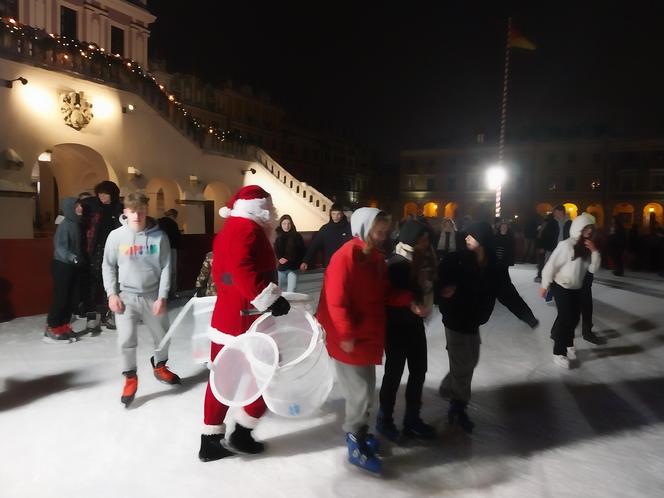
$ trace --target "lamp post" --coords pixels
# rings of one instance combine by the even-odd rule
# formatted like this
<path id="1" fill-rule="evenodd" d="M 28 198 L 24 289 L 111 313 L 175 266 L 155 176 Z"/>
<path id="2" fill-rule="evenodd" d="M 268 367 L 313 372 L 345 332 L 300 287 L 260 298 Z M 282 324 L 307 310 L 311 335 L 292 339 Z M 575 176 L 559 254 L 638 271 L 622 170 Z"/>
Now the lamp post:
<path id="1" fill-rule="evenodd" d="M 501 190 L 506 177 L 506 172 L 504 168 L 498 165 L 499 166 L 493 166 L 488 169 L 486 173 L 486 177 L 488 186 L 491 190 L 495 190 L 495 218 L 501 218 Z"/>

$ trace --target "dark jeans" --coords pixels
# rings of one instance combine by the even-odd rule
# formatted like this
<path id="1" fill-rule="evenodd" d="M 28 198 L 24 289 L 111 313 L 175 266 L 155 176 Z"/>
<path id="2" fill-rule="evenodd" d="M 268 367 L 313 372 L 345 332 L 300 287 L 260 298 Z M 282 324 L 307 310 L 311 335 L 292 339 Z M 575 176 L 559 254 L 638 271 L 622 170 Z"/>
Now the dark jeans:
<path id="1" fill-rule="evenodd" d="M 592 286 L 594 279 L 594 275 L 590 272 L 586 272 L 582 288 L 581 303 L 582 333 L 585 334 L 591 332 L 593 325 L 592 319 L 593 315 L 593 307 Z"/>
<path id="2" fill-rule="evenodd" d="M 78 275 L 77 268 L 73 265 L 54 260 L 53 259 L 51 268 L 53 281 L 53 299 L 47 317 L 47 325 L 50 327 L 58 327 L 70 323 L 72 313 L 77 305 L 79 300 L 78 293 Z"/>
<path id="3" fill-rule="evenodd" d="M 408 363 L 409 374 L 405 392 L 406 404 L 406 416 L 419 416 L 423 386 L 427 369 L 427 344 L 423 319 L 415 315 L 408 310 L 388 308 L 387 315 L 388 324 L 386 334 L 385 355 L 386 353 L 385 371 L 379 396 L 381 410 L 386 417 L 392 417 L 396 398 L 406 362 Z"/>
<path id="4" fill-rule="evenodd" d="M 550 286 L 553 293 L 557 308 L 558 314 L 551 330 L 551 336 L 554 341 L 553 355 L 566 355 L 567 347 L 573 346 L 575 330 L 580 318 L 583 289 L 566 289 L 554 282 Z"/>
<path id="5" fill-rule="evenodd" d="M 88 268 L 88 277 L 86 293 L 83 297 L 84 301 L 84 307 L 86 312 L 98 312 L 105 313 L 107 309 L 107 302 L 104 290 L 102 274 L 102 265 L 103 259 L 104 245 L 94 247 L 94 251 L 90 257 Z"/>
<path id="6" fill-rule="evenodd" d="M 525 243 L 523 261 L 525 263 L 530 263 L 533 261 L 535 254 L 535 239 L 525 238 Z"/>

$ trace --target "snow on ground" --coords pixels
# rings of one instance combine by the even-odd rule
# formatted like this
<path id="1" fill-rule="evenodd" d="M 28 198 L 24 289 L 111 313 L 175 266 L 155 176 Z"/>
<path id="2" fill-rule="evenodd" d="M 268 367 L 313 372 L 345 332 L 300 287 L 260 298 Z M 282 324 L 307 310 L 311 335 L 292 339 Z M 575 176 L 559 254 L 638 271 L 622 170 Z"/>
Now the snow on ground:
<path id="1" fill-rule="evenodd" d="M 341 425 L 343 406 L 337 387 L 315 418 L 288 420 L 268 414 L 255 433 L 270 446 L 264 455 L 202 463 L 197 460 L 206 368 L 192 362 L 188 336 L 174 337 L 169 365 L 184 378 L 182 386 L 174 388 L 158 383 L 150 371 L 150 335 L 140 327 L 138 398 L 128 410 L 119 401 L 122 384 L 114 331 L 105 331 L 98 337 L 85 337 L 76 344 L 47 344 L 42 341 L 44 315 L 17 319 L 0 325 L 0 498 L 40 497 L 126 497 L 130 498 L 208 496 L 257 497 L 408 497 L 413 496 L 490 497 L 659 497 L 664 489 L 664 299 L 600 284 L 595 284 L 595 329 L 610 339 L 606 346 L 594 346 L 577 339 L 581 368 L 564 372 L 552 363 L 549 330 L 557 312 L 537 297 L 532 267 L 518 266 L 510 272 L 518 288 L 542 322 L 534 332 L 499 305 L 481 333 L 483 342 L 470 413 L 477 423 L 475 433 L 469 437 L 446 428 L 447 403 L 437 396 L 437 387 L 448 366 L 439 314 L 433 316 L 428 325 L 429 367 L 424 395 L 423 418 L 436 424 L 441 433 L 434 443 L 385 447 L 384 478 L 371 477 L 348 465 Z M 320 274 L 307 275 L 303 287 L 309 293 L 320 288 Z"/>

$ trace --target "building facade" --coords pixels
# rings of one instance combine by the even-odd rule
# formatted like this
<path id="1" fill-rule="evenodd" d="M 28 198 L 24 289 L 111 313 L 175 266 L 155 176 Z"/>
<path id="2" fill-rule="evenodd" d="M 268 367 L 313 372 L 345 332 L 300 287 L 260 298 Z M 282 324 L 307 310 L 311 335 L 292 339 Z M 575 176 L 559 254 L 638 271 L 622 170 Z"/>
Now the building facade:
<path id="1" fill-rule="evenodd" d="M 537 214 L 544 215 L 561 203 L 572 217 L 584 211 L 593 213 L 602 228 L 613 215 L 619 216 L 625 225 L 637 224 L 644 229 L 664 222 L 664 139 L 638 140 L 611 140 L 533 142 L 507 145 L 503 166 L 508 174 L 502 189 L 502 218 L 517 219 Z M 497 162 L 497 147 L 476 144 L 468 147 L 413 150 L 402 151 L 399 180 L 401 207 L 399 216 L 422 214 L 428 217 L 444 217 L 459 218 L 468 215 L 475 219 L 492 219 L 494 214 L 495 192 L 487 187 L 485 175 L 488 168 Z"/>
<path id="2" fill-rule="evenodd" d="M 222 221 L 216 212 L 240 186 L 250 183 L 260 185 L 270 191 L 279 213 L 292 213 L 301 230 L 315 230 L 327 220 L 331 201 L 315 188 L 293 175 L 262 148 L 215 132 L 193 116 L 155 76 L 147 71 L 144 62 L 113 53 L 100 42 L 111 37 L 106 30 L 99 43 L 59 36 L 66 31 L 48 30 L 61 24 L 59 16 L 71 16 L 61 8 L 74 8 L 78 36 L 93 36 L 95 23 L 89 7 L 104 11 L 110 20 L 119 19 L 124 11 L 127 30 L 127 53 L 145 57 L 147 47 L 134 42 L 131 33 L 155 20 L 142 2 L 118 0 L 97 2 L 4 0 L 0 4 L 1 13 L 14 13 L 18 18 L 3 17 L 0 21 L 0 107 L 3 119 L 0 123 L 0 210 L 7 215 L 0 218 L 0 238 L 31 238 L 52 233 L 60 198 L 92 190 L 100 180 L 113 180 L 120 188 L 122 195 L 134 190 L 144 190 L 150 197 L 150 216 L 159 216 L 167 209 L 175 207 L 180 211 L 179 223 L 186 234 L 210 233 L 219 229 Z M 36 6 L 44 9 L 33 25 L 22 23 L 20 19 L 34 20 Z"/>

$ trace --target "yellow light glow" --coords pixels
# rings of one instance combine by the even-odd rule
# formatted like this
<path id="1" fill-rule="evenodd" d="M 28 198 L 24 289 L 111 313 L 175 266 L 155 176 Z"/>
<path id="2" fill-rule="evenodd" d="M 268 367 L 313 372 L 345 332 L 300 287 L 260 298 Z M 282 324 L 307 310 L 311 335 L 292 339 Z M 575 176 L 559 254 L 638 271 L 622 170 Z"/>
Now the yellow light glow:
<path id="1" fill-rule="evenodd" d="M 175 100 L 175 96 L 173 95 L 169 95 L 168 99 L 169 101 L 173 101 Z"/>
<path id="2" fill-rule="evenodd" d="M 113 116 L 116 112 L 116 107 L 110 99 L 103 97 L 98 96 L 93 98 L 92 102 L 93 106 L 92 111 L 95 118 L 104 119 Z"/>
<path id="3" fill-rule="evenodd" d="M 654 207 L 650 207 L 649 210 L 650 213 L 654 213 L 655 212 L 655 208 Z"/>
<path id="4" fill-rule="evenodd" d="M 49 92 L 35 84 L 29 84 L 31 85 L 15 87 L 15 91 L 20 94 L 21 99 L 30 110 L 41 115 L 55 114 L 58 110 L 57 96 L 56 96 L 55 92 Z"/>

